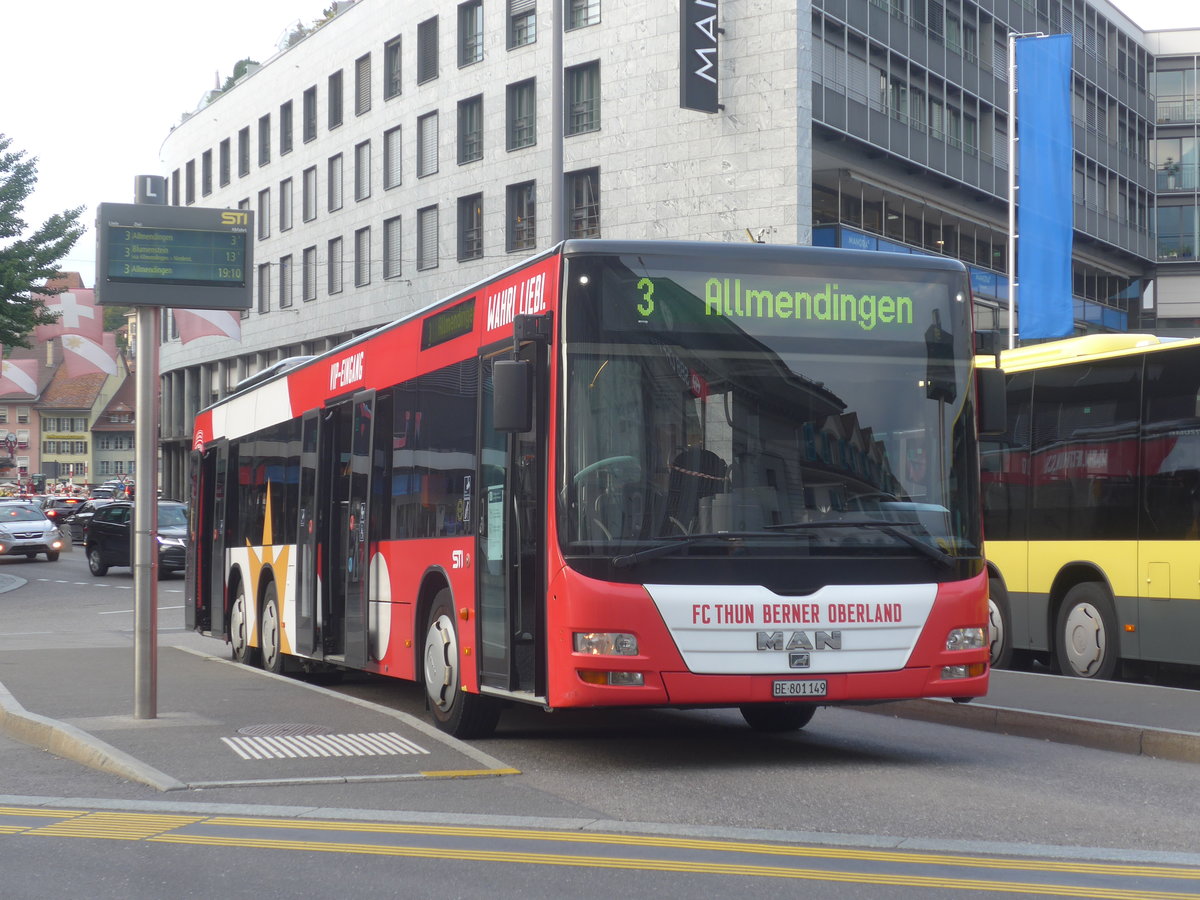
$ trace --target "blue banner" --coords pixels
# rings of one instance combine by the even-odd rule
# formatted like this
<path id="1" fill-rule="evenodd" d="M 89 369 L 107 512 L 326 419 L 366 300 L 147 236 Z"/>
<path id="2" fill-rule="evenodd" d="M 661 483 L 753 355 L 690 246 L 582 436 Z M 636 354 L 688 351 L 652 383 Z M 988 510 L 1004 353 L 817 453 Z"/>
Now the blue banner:
<path id="1" fill-rule="evenodd" d="M 1073 333 L 1072 276 L 1073 207 L 1072 202 L 1073 164 L 1071 92 L 1072 38 L 1067 35 L 1016 39 L 1017 89 L 1017 159 L 1018 173 L 1017 216 L 1018 240 L 1017 263 L 1019 332 L 1021 340 L 1064 337 Z"/>

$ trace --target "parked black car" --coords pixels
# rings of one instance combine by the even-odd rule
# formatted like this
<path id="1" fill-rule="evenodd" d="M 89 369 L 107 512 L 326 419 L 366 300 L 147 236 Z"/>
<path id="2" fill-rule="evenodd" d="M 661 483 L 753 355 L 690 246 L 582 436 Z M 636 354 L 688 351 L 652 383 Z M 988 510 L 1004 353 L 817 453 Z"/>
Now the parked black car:
<path id="1" fill-rule="evenodd" d="M 96 510 L 101 507 L 107 505 L 113 501 L 109 499 L 93 498 L 85 501 L 77 507 L 73 513 L 67 520 L 65 527 L 74 543 L 80 544 L 84 542 L 88 525 Z"/>
<path id="2" fill-rule="evenodd" d="M 135 504 L 131 501 L 113 501 L 95 510 L 88 525 L 84 539 L 85 551 L 91 573 L 96 576 L 105 575 L 110 566 L 131 566 L 133 557 L 133 521 Z M 184 503 L 170 500 L 158 501 L 158 576 L 163 577 L 171 572 L 184 570 L 186 564 L 187 508 Z"/>
<path id="3" fill-rule="evenodd" d="M 36 506 L 23 503 L 4 503 L 0 509 L 0 555 L 23 555 L 32 560 L 40 553 L 44 553 L 48 562 L 58 560 L 63 542 L 62 536 L 57 526 Z"/>

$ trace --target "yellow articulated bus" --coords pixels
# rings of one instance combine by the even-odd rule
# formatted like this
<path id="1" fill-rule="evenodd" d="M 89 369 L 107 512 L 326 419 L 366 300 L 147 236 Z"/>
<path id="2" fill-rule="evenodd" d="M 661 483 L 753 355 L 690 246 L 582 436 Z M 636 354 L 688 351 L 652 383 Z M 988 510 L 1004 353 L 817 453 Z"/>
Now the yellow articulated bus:
<path id="1" fill-rule="evenodd" d="M 1007 429 L 1000 439 L 984 441 L 982 483 L 991 601 L 991 657 L 994 666 L 1007 666 L 1015 654 L 1040 657 L 1065 674 L 1093 678 L 1112 678 L 1123 661 L 1200 665 L 1200 472 L 1200 339 L 1170 339 L 1141 334 L 1088 335 L 1003 352 L 1000 361 L 1008 384 Z"/>

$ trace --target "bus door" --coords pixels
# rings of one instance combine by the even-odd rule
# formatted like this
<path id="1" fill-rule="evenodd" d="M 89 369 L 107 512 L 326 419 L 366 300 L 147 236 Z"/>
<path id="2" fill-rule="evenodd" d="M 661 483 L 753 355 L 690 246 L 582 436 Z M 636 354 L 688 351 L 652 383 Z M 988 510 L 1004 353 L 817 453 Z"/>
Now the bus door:
<path id="1" fill-rule="evenodd" d="M 492 419 L 493 373 L 495 361 L 515 358 L 511 351 L 482 359 L 481 413 L 479 467 L 477 478 L 479 503 L 476 552 L 479 606 L 480 684 L 501 691 L 544 697 L 546 693 L 545 634 L 545 561 L 542 549 L 545 538 L 546 482 L 546 450 L 547 346 L 542 342 L 524 344 L 519 357 L 533 363 L 533 425 L 526 433 L 497 432 Z"/>
<path id="2" fill-rule="evenodd" d="M 213 487 L 216 454 L 193 452 L 191 456 L 191 497 L 195 498 L 189 509 L 189 564 L 186 570 L 185 593 L 185 627 L 190 630 L 207 631 L 211 629 L 211 605 L 212 587 L 210 579 L 211 561 L 210 521 L 213 513 Z"/>
<path id="3" fill-rule="evenodd" d="M 364 391 L 353 395 L 348 463 L 345 467 L 346 516 L 343 537 L 344 581 L 345 665 L 362 668 L 367 664 L 368 624 L 371 501 L 375 397 L 375 391 Z"/>
<path id="4" fill-rule="evenodd" d="M 228 443 L 222 441 L 213 449 L 209 449 L 204 455 L 206 463 L 202 473 L 203 478 L 211 469 L 211 503 L 209 503 L 210 492 L 207 484 L 204 491 L 204 508 L 210 512 L 206 521 L 202 520 L 204 548 L 197 550 L 197 590 L 208 605 L 209 629 L 214 636 L 229 637 L 228 595 L 226 588 L 225 556 L 226 530 L 226 511 L 229 505 L 231 453 Z"/>
<path id="5" fill-rule="evenodd" d="M 297 631 L 295 638 L 295 649 L 300 655 L 313 656 L 319 644 L 318 637 L 319 618 L 317 612 L 320 539 L 317 529 L 318 481 L 318 436 L 320 411 L 314 410 L 303 415 L 301 427 L 301 447 L 297 537 L 298 551 L 296 565 Z"/>

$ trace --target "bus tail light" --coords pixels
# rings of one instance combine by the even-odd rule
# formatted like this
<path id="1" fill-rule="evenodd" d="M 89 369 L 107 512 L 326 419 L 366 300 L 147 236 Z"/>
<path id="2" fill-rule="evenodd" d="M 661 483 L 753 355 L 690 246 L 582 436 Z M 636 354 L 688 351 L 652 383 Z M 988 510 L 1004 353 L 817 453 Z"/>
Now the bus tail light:
<path id="1" fill-rule="evenodd" d="M 946 650 L 950 651 L 973 650 L 981 649 L 987 646 L 985 629 L 981 627 L 970 627 L 968 628 L 957 628 L 950 631 L 946 641 Z"/>
<path id="2" fill-rule="evenodd" d="M 579 676 L 585 683 L 604 686 L 644 686 L 644 675 L 640 672 L 614 672 L 590 670 L 579 670 Z"/>
<path id="3" fill-rule="evenodd" d="M 574 633 L 574 652 L 592 655 L 608 655 L 631 656 L 638 655 L 638 643 L 635 635 L 624 633 Z"/>

